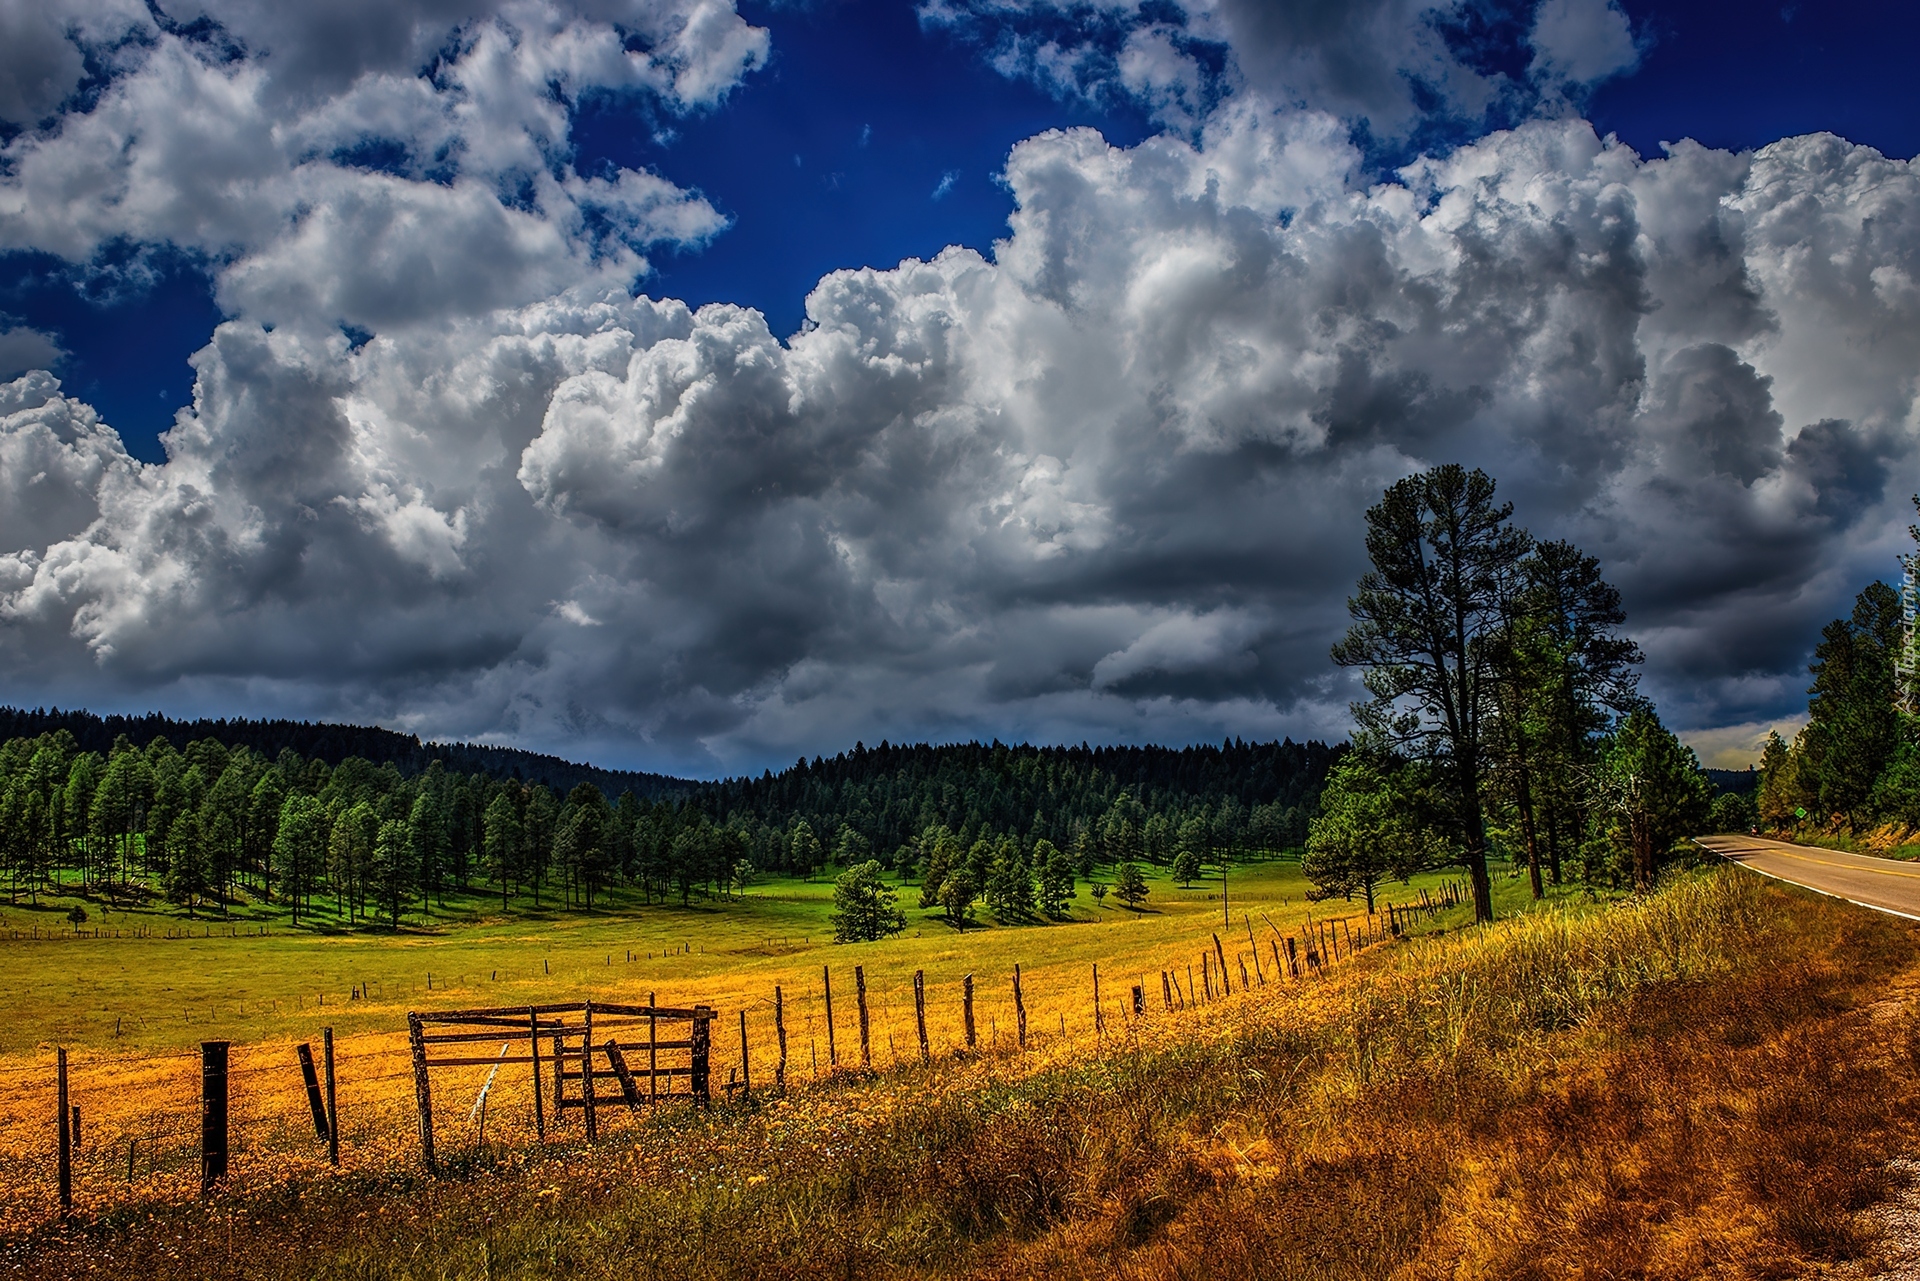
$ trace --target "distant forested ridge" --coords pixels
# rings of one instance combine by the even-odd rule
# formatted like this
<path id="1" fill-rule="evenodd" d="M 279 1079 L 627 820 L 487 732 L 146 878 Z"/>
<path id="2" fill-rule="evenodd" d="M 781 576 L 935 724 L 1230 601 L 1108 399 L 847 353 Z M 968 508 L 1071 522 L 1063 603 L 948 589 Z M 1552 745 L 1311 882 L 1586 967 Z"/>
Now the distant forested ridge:
<path id="1" fill-rule="evenodd" d="M 702 785 L 694 795 L 714 815 L 763 827 L 805 822 L 817 833 L 835 834 L 844 826 L 864 835 L 878 852 L 889 853 L 932 826 L 945 826 L 966 844 L 983 835 L 1012 835 L 1030 844 L 1042 838 L 1067 849 L 1087 831 L 1099 833 L 1124 821 L 1139 828 L 1139 856 L 1164 861 L 1180 824 L 1200 814 L 1230 834 L 1218 842 L 1224 846 L 1281 850 L 1301 845 L 1337 748 L 1316 742 L 1245 743 L 1235 739 L 1213 747 L 1045 747 L 967 744 L 863 747 L 830 759 L 802 760 L 780 773 Z"/>
<path id="2" fill-rule="evenodd" d="M 116 900 L 166 898 L 193 914 L 262 900 L 290 905 L 299 921 L 400 924 L 466 893 L 589 911 L 611 888 L 630 887 L 649 899 L 723 898 L 765 871 L 800 872 L 879 861 L 899 874 L 982 895 L 1002 922 L 1053 914 L 1073 875 L 1142 860 L 1198 865 L 1300 846 L 1338 748 L 1289 742 L 1189 747 L 866 746 L 757 777 L 703 783 L 603 770 L 509 749 L 428 743 L 377 728 L 292 722 L 198 721 L 1 710 L 0 777 L 0 865 L 12 897 L 75 886 Z M 972 902 L 941 902 L 961 924 Z"/>
<path id="3" fill-rule="evenodd" d="M 418 737 L 374 726 L 285 720 L 211 719 L 180 720 L 157 713 L 100 716 L 84 710 L 0 708 L 0 742 L 66 730 L 80 750 L 106 754 L 121 735 L 140 747 L 162 737 L 177 747 L 209 738 L 229 748 L 244 747 L 260 757 L 277 758 L 284 750 L 334 766 L 353 756 L 376 765 L 391 763 L 405 776 L 417 775 L 438 759 L 446 769 L 500 780 L 542 784 L 563 793 L 582 783 L 592 783 L 608 796 L 631 790 L 641 799 L 678 793 L 692 785 L 681 779 L 651 773 L 611 770 L 525 750 L 479 744 L 422 742 Z"/>

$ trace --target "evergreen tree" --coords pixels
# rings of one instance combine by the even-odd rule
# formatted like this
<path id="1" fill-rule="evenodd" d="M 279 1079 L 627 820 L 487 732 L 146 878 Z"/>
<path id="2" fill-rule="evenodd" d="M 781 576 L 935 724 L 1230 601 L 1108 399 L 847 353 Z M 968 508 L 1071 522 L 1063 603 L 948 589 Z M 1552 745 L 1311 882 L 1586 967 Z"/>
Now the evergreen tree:
<path id="1" fill-rule="evenodd" d="M 979 893 L 978 883 L 967 866 L 959 866 L 950 871 L 941 884 L 937 900 L 945 915 L 946 922 L 957 929 L 963 929 L 971 918 L 973 904 Z"/>
<path id="2" fill-rule="evenodd" d="M 1873 785 L 1895 754 L 1899 729 L 1895 700 L 1894 657 L 1903 637 L 1899 595 L 1884 583 L 1874 582 L 1859 594 L 1850 618 L 1834 620 L 1824 629 L 1809 670 L 1813 677 L 1803 752 L 1821 819 L 1840 818 L 1856 829 L 1868 826 Z"/>
<path id="3" fill-rule="evenodd" d="M 1191 888 L 1192 881 L 1202 875 L 1203 871 L 1200 855 L 1187 845 L 1182 844 L 1171 865 L 1171 875 L 1182 882 L 1184 888 Z"/>
<path id="4" fill-rule="evenodd" d="M 1038 904 L 1041 911 L 1049 917 L 1060 918 L 1068 915 L 1075 891 L 1074 871 L 1069 857 L 1043 837 L 1034 846 L 1033 859 L 1038 871 Z"/>
<path id="5" fill-rule="evenodd" d="M 1711 790 L 1693 752 L 1666 729 L 1649 706 L 1634 710 L 1619 727 L 1602 759 L 1601 792 L 1609 819 L 1606 834 L 1639 891 L 1650 890 L 1660 867 L 1678 840 L 1698 829 L 1708 816 Z"/>
<path id="6" fill-rule="evenodd" d="M 293 924 L 298 924 L 302 905 L 316 884 L 329 847 L 328 815 L 317 797 L 295 794 L 285 800 L 276 828 L 275 857 L 281 869 L 283 889 L 290 905 Z"/>
<path id="7" fill-rule="evenodd" d="M 988 908 L 1000 922 L 1009 923 L 1030 918 L 1033 914 L 1034 894 L 1032 871 L 1023 852 L 1012 838 L 1004 838 L 998 844 L 986 891 Z"/>
<path id="8" fill-rule="evenodd" d="M 1362 576 L 1349 608 L 1355 623 L 1332 652 L 1336 664 L 1360 668 L 1372 700 L 1356 707 L 1364 730 L 1384 743 L 1403 747 L 1445 770 L 1449 805 L 1473 893 L 1477 921 L 1493 919 L 1486 853 L 1485 791 L 1493 744 L 1488 740 L 1498 657 L 1491 643 L 1502 627 L 1530 544 L 1526 534 L 1510 525 L 1511 505 L 1494 501 L 1495 482 L 1482 472 L 1448 464 L 1395 483 L 1366 515 L 1366 547 L 1374 568 Z"/>
<path id="9" fill-rule="evenodd" d="M 518 810 L 509 792 L 504 789 L 495 794 L 484 812 L 484 850 L 489 872 L 499 887 L 503 912 L 507 908 L 512 887 L 518 873 L 524 838 Z"/>
<path id="10" fill-rule="evenodd" d="M 187 908 L 189 919 L 193 917 L 196 904 L 207 888 L 206 862 L 197 817 L 191 810 L 182 810 L 173 819 L 168 828 L 167 845 L 167 869 L 164 883 L 168 901 Z"/>
<path id="11" fill-rule="evenodd" d="M 369 879 L 374 893 L 387 914 L 390 928 L 398 930 L 403 911 L 417 884 L 417 869 L 413 861 L 418 847 L 408 824 L 405 820 L 390 819 L 382 822 L 378 829 L 369 869 Z"/>
<path id="12" fill-rule="evenodd" d="M 899 932 L 905 927 L 905 918 L 896 906 L 896 891 L 885 882 L 883 869 L 877 861 L 869 860 L 849 868 L 836 878 L 833 900 L 834 910 L 831 918 L 837 942 L 842 943 L 878 940 Z"/>
<path id="13" fill-rule="evenodd" d="M 1311 822 L 1302 870 L 1314 884 L 1313 899 L 1363 892 L 1368 913 L 1374 912 L 1376 887 L 1389 878 L 1405 881 L 1416 871 L 1448 860 L 1448 851 L 1434 818 L 1435 800 L 1418 767 L 1355 749 L 1340 758 L 1322 795 L 1322 813 Z"/>
<path id="14" fill-rule="evenodd" d="M 1121 863 L 1115 870 L 1114 894 L 1128 909 L 1138 911 L 1150 893 L 1142 871 L 1137 864 L 1130 861 Z"/>

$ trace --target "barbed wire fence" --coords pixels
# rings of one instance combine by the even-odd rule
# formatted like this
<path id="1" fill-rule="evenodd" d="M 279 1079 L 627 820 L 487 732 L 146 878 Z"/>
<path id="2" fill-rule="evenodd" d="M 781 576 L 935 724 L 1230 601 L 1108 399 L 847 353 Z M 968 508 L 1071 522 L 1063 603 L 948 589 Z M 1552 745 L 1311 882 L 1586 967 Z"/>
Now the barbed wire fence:
<path id="1" fill-rule="evenodd" d="M 0 1187 L 0 1234 L 16 1235 L 68 1212 L 97 1213 L 132 1203 L 184 1201 L 206 1194 L 209 1182 L 283 1179 L 327 1170 L 375 1171 L 419 1162 L 419 1067 L 405 1031 L 362 1032 L 331 1043 L 331 1106 L 318 1103 L 299 1048 L 320 1049 L 332 1030 L 317 1020 L 308 1038 L 254 1043 L 213 1042 L 223 1062 L 224 1153 L 218 1178 L 209 1180 L 208 1049 L 135 1054 L 49 1049 L 0 1070 Z M 909 1068 L 938 1057 L 1013 1051 L 1109 1035 L 1108 1028 L 1193 1011 L 1256 985 L 1305 982 L 1365 948 L 1404 933 L 1414 915 L 1430 916 L 1464 901 L 1462 890 L 1450 884 L 1415 901 L 1358 916 L 1307 919 L 1288 934 L 1269 920 L 1242 922 L 1244 937 L 1230 942 L 1211 930 L 1194 956 L 1169 954 L 1153 971 L 1104 975 L 1093 965 L 1087 985 L 1033 991 L 1034 975 L 973 976 L 935 992 L 920 972 L 867 975 L 863 966 L 826 967 L 794 988 L 747 996 L 713 1018 L 714 1095 L 728 1103 L 784 1087 Z M 479 1152 L 537 1144 L 583 1138 L 582 1116 L 535 1106 L 544 1076 L 478 1034 L 464 1065 L 436 1066 L 435 1124 L 450 1152 Z M 610 1093 L 602 1136 L 647 1123 L 645 1109 L 619 1108 Z"/>

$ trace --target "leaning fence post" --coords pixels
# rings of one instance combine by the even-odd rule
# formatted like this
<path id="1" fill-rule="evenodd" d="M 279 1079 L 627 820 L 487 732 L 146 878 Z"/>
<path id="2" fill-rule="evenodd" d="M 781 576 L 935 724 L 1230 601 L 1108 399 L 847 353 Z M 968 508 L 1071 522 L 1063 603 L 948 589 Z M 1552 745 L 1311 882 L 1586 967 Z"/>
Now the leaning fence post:
<path id="1" fill-rule="evenodd" d="M 616 1040 L 610 1037 L 603 1048 L 620 1087 L 623 1100 L 629 1112 L 637 1112 L 640 1101 L 636 1083 L 625 1059 L 624 1054 Z"/>
<path id="2" fill-rule="evenodd" d="M 930 1061 L 930 1050 L 926 1025 L 924 971 L 916 970 L 913 980 L 915 1003 L 916 1025 L 922 1062 Z"/>
<path id="3" fill-rule="evenodd" d="M 1227 966 L 1224 955 L 1224 950 L 1217 932 L 1213 932 L 1212 936 L 1219 967 L 1223 995 L 1231 995 L 1232 990 L 1227 975 Z"/>
<path id="4" fill-rule="evenodd" d="M 1159 973 L 1162 979 L 1163 1001 L 1167 1012 L 1171 1013 L 1174 1008 L 1171 986 L 1167 971 L 1163 970 Z"/>
<path id="5" fill-rule="evenodd" d="M 1255 974 L 1261 985 L 1265 985 L 1266 979 L 1260 965 L 1257 940 L 1251 925 L 1250 914 L 1245 917 L 1253 958 Z"/>
<path id="6" fill-rule="evenodd" d="M 1132 990 L 1133 1013 L 1136 1018 L 1143 1018 L 1146 1011 L 1145 990 L 1143 985 L 1133 985 Z"/>
<path id="7" fill-rule="evenodd" d="M 317 1136 L 324 1141 L 328 1138 L 328 1118 L 310 1043 L 301 1043 L 296 1046 L 296 1054 Z"/>
<path id="8" fill-rule="evenodd" d="M 862 1068 L 871 1068 L 871 1054 L 869 1038 L 869 1017 L 866 996 L 866 985 L 863 966 L 855 965 L 856 995 L 860 1036 Z"/>
<path id="9" fill-rule="evenodd" d="M 202 1042 L 202 1195 L 210 1193 L 214 1184 L 226 1174 L 228 1151 L 228 1060 L 229 1042 L 223 1041 Z"/>
<path id="10" fill-rule="evenodd" d="M 830 980 L 830 967 L 823 966 L 823 983 L 830 1070 L 837 1067 L 837 1057 Z"/>
<path id="11" fill-rule="evenodd" d="M 974 976 L 969 973 L 963 977 L 963 1014 L 966 1045 L 969 1050 L 975 1049 L 976 1041 L 976 1028 L 974 1012 Z"/>
<path id="12" fill-rule="evenodd" d="M 72 1142 L 70 1124 L 67 1052 L 64 1048 L 57 1048 L 56 1054 L 58 1144 L 57 1148 L 58 1160 L 57 1172 L 59 1205 L 63 1213 L 72 1210 L 72 1183 L 71 1174 Z"/>
<path id="13" fill-rule="evenodd" d="M 409 1012 L 408 1017 L 409 1036 L 415 1087 L 419 1134 L 423 1161 L 430 1175 L 438 1173 L 434 1145 L 431 1096 L 422 1022 L 419 1014 Z"/>
<path id="14" fill-rule="evenodd" d="M 1013 970 L 1013 991 L 1016 1014 L 1017 1042 L 1021 1049 L 1026 1047 L 1027 1019 L 1022 990 L 1020 966 L 1016 963 Z"/>
<path id="15" fill-rule="evenodd" d="M 1099 972 L 1097 963 L 1092 964 L 1092 982 L 1095 1032 L 1100 1032 L 1104 1030 L 1104 1017 L 1100 1000 Z"/>
<path id="16" fill-rule="evenodd" d="M 713 1014 L 709 1006 L 699 1005 L 695 1007 L 693 1028 L 691 1036 L 690 1069 L 691 1091 L 699 1107 L 707 1107 L 710 1102 L 709 1064 L 710 1052 L 710 1039 L 709 1022 Z"/>

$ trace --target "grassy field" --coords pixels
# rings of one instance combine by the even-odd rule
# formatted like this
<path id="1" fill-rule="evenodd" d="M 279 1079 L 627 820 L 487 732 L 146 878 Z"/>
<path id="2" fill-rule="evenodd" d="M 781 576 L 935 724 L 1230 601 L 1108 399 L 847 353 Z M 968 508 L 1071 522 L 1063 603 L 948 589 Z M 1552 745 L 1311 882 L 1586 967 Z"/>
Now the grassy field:
<path id="1" fill-rule="evenodd" d="M 1726 871 L 1683 876 L 1657 894 L 1614 905 L 1567 903 L 1502 923 L 1373 948 L 1319 980 L 1262 985 L 1196 1011 L 1153 1015 L 1097 1042 L 1085 1035 L 808 1085 L 784 1097 L 667 1112 L 584 1145 L 576 1132 L 544 1145 L 469 1145 L 437 1182 L 388 1166 L 329 1176 L 287 1166 L 244 1168 L 214 1201 L 158 1195 L 0 1242 L 0 1268 L 33 1277 L 247 1278 L 770 1277 L 1778 1277 L 1815 1275 L 1876 1249 L 1860 1210 L 1889 1192 L 1888 1157 L 1912 1150 L 1920 1091 L 1920 943 L 1908 925 Z M 1063 927 L 1046 933 L 1122 936 L 1126 927 Z"/>
<path id="2" fill-rule="evenodd" d="M 292 928 L 283 910 L 251 908 L 229 920 L 187 919 L 178 912 L 107 911 L 87 899 L 88 923 L 76 932 L 63 915 L 79 898 L 43 894 L 38 908 L 0 905 L 0 948 L 6 949 L 9 980 L 0 1004 L 0 1063 L 59 1044 L 77 1050 L 168 1050 L 215 1038 L 246 1042 L 312 1034 L 324 1023 L 345 1034 L 395 1029 L 407 1010 L 579 999 L 634 1000 L 656 991 L 663 1003 L 706 1002 L 727 1010 L 769 999 L 776 983 L 802 1002 L 819 984 L 821 967 L 864 965 L 883 1003 L 920 968 L 936 987 L 976 972 L 984 1010 L 1016 962 L 1030 974 L 1029 991 L 1045 1003 L 1049 990 L 1090 988 L 1091 965 L 1110 966 L 1115 983 L 1195 961 L 1215 930 L 1246 947 L 1249 916 L 1259 937 L 1271 937 L 1268 921 L 1292 933 L 1305 918 L 1363 915 L 1360 901 L 1309 905 L 1297 862 L 1274 860 L 1235 869 L 1228 884 L 1231 921 L 1222 923 L 1218 878 L 1196 880 L 1191 889 L 1154 875 L 1143 912 L 1096 902 L 1082 883 L 1069 920 L 1038 925 L 947 927 L 940 912 L 917 909 L 917 888 L 901 888 L 909 926 L 901 936 L 873 944 L 835 945 L 831 938 L 832 877 L 765 879 L 737 898 L 651 905 L 618 898 L 590 915 L 516 909 L 505 916 L 486 898 L 458 899 L 436 925 L 351 932 Z M 1445 879 L 1432 874 L 1382 890 L 1381 899 L 1405 903 Z M 1502 877 L 1497 890 L 1503 911 L 1524 906 L 1524 882 Z"/>
<path id="3" fill-rule="evenodd" d="M 318 1160 L 293 1047 L 336 1029 L 344 1158 L 354 1169 L 405 1165 L 414 1149 L 406 1011 L 593 1000 L 715 1006 L 714 1088 L 743 1066 L 738 1012 L 747 1013 L 747 1052 L 764 1084 L 776 1057 L 772 1008 L 776 985 L 784 995 L 792 1082 L 801 1084 L 831 1071 L 822 970 L 832 970 L 838 1064 L 858 1064 L 853 966 L 866 974 L 876 1068 L 917 1057 L 910 986 L 916 969 L 927 976 L 930 1039 L 941 1054 L 962 1044 L 961 981 L 975 975 L 978 1033 L 990 1049 L 1013 1042 L 1012 970 L 1020 964 L 1033 1044 L 1094 1039 L 1093 970 L 1099 966 L 1106 1023 L 1124 1028 L 1131 984 L 1144 983 L 1151 1008 L 1162 1007 L 1161 969 L 1188 993 L 1218 930 L 1231 961 L 1251 965 L 1250 927 L 1271 977 L 1273 938 L 1303 934 L 1306 919 L 1364 915 L 1364 903 L 1309 904 L 1297 863 L 1276 860 L 1235 869 L 1229 887 L 1232 925 L 1222 924 L 1218 879 L 1183 886 L 1152 878 L 1146 911 L 1097 904 L 1083 885 L 1069 921 L 953 930 L 906 889 L 909 929 L 886 942 L 837 946 L 830 935 L 831 878 L 766 880 L 736 899 L 655 906 L 617 901 L 590 915 L 511 912 L 483 899 L 457 903 L 441 924 L 394 933 L 293 929 L 279 913 L 256 909 L 228 923 L 87 907 L 90 919 L 77 933 L 64 919 L 72 900 L 46 895 L 38 906 L 0 909 L 8 978 L 0 1003 L 0 1184 L 20 1191 L 0 1204 L 0 1230 L 17 1229 L 51 1212 L 48 1133 L 55 1047 L 69 1051 L 71 1091 L 85 1122 L 77 1162 L 81 1200 L 99 1209 L 152 1196 L 190 1196 L 197 1124 L 198 1042 L 231 1040 L 237 1161 L 277 1169 Z M 465 1115 L 487 1069 L 438 1072 L 443 1141 L 452 1151 L 481 1137 L 478 1120 Z M 532 1083 L 525 1074 L 504 1073 L 489 1097 L 488 1136 L 531 1141 Z M 1524 881 L 1500 880 L 1503 911 L 1525 904 Z M 1441 877 L 1388 889 L 1382 899 L 1406 903 Z M 1437 930 L 1468 921 L 1463 907 L 1423 924 Z"/>

